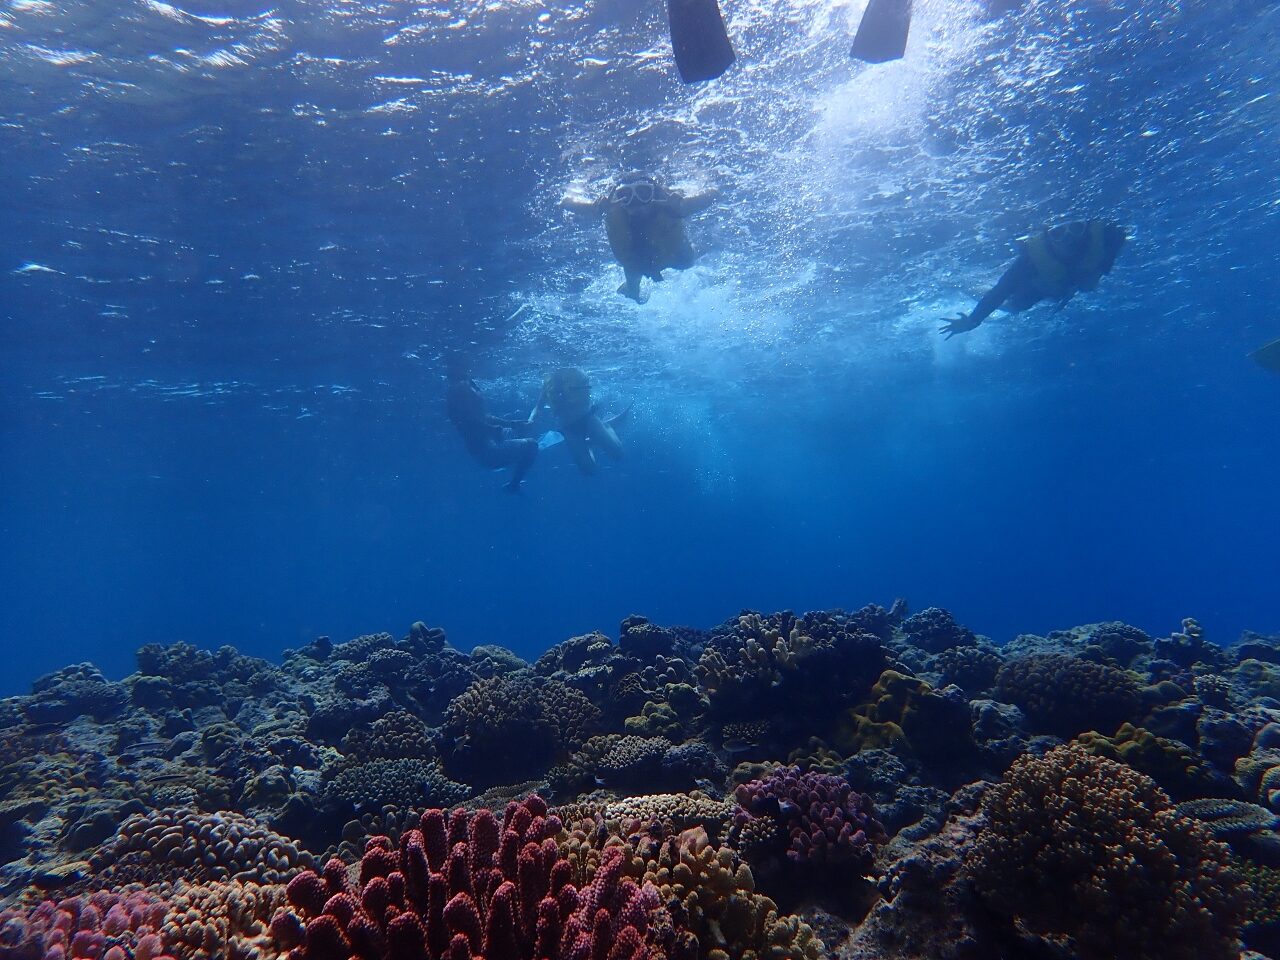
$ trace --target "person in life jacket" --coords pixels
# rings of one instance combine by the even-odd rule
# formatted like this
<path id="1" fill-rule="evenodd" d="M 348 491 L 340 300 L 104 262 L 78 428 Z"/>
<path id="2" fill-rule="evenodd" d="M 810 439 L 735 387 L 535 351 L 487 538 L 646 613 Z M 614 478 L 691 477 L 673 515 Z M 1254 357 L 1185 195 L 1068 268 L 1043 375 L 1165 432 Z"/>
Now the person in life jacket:
<path id="1" fill-rule="evenodd" d="M 451 371 L 446 396 L 446 414 L 461 436 L 468 453 L 481 465 L 489 469 L 510 468 L 510 477 L 504 488 L 510 492 L 519 492 L 520 484 L 536 459 L 539 449 L 538 441 L 532 437 L 528 422 L 521 420 L 508 420 L 488 414 L 484 396 L 474 380 Z"/>
<path id="2" fill-rule="evenodd" d="M 528 423 L 536 431 L 541 428 L 537 425 L 548 415 L 553 419 L 554 427 L 563 437 L 580 471 L 585 474 L 594 474 L 598 466 L 597 451 L 617 460 L 623 456 L 623 448 L 615 428 L 627 414 L 630 408 L 607 420 L 603 419 L 592 402 L 590 380 L 582 370 L 570 367 L 556 369 L 546 376 L 537 404 L 529 416 Z"/>
<path id="3" fill-rule="evenodd" d="M 971 313 L 947 320 L 939 331 L 947 338 L 975 329 L 995 310 L 1002 307 L 1009 312 L 1019 312 L 1047 299 L 1065 305 L 1077 292 L 1094 290 L 1102 277 L 1110 271 L 1127 236 L 1123 226 L 1100 220 L 1070 222 L 1044 229 L 1023 242 L 1019 254 L 994 287 L 983 296 Z"/>
<path id="4" fill-rule="evenodd" d="M 606 231 L 614 257 L 623 268 L 625 281 L 616 291 L 638 303 L 646 302 L 641 293 L 641 281 L 644 276 L 661 283 L 664 268 L 683 270 L 693 266 L 696 256 L 686 234 L 684 220 L 710 206 L 719 194 L 713 189 L 687 196 L 668 188 L 653 176 L 634 170 L 622 177 L 605 196 L 592 201 L 568 195 L 562 201 L 563 208 L 582 213 L 597 213 L 604 210 Z"/>

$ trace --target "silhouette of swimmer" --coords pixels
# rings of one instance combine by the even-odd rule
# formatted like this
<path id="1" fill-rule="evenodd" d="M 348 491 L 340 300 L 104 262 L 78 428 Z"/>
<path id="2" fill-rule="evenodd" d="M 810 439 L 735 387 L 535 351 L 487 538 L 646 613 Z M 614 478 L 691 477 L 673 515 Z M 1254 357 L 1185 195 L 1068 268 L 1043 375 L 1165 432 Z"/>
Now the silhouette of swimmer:
<path id="1" fill-rule="evenodd" d="M 562 200 L 562 207 L 581 213 L 594 213 L 604 210 L 606 231 L 613 254 L 624 270 L 625 280 L 616 292 L 642 304 L 641 279 L 646 276 L 657 282 L 663 282 L 662 271 L 667 268 L 685 270 L 694 264 L 696 256 L 686 234 L 684 219 L 709 207 L 719 194 L 713 189 L 688 197 L 668 188 L 653 176 L 640 172 L 631 172 L 622 177 L 605 196 L 589 201 L 569 196 Z"/>
<path id="2" fill-rule="evenodd" d="M 539 450 L 538 441 L 532 437 L 532 424 L 523 420 L 508 420 L 488 414 L 484 396 L 474 380 L 457 375 L 451 377 L 447 388 L 446 403 L 447 415 L 462 438 L 467 451 L 478 464 L 489 469 L 509 468 L 511 472 L 504 488 L 510 492 L 519 492 L 521 483 L 536 459 Z"/>
<path id="3" fill-rule="evenodd" d="M 1022 243 L 1018 256 L 988 293 L 984 295 L 970 314 L 947 320 L 939 331 L 947 338 L 975 329 L 995 310 L 1002 307 L 1010 312 L 1020 312 L 1044 300 L 1051 300 L 1063 305 L 1079 292 L 1094 290 L 1103 276 L 1109 273 L 1120 250 L 1127 238 L 1124 228 L 1114 223 L 1098 220 L 1071 222 L 1045 229 Z"/>

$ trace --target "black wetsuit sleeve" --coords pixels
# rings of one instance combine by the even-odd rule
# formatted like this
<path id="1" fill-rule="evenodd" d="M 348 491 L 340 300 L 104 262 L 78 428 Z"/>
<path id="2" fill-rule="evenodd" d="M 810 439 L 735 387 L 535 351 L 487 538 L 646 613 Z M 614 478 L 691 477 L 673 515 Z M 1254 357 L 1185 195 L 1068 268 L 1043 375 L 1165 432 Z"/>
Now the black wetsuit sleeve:
<path id="1" fill-rule="evenodd" d="M 993 312 L 1000 307 L 1012 296 L 1035 282 L 1035 266 L 1025 254 L 1020 254 L 1017 258 L 1007 269 L 995 286 L 982 297 L 970 315 L 970 319 L 976 324 L 982 322 Z"/>

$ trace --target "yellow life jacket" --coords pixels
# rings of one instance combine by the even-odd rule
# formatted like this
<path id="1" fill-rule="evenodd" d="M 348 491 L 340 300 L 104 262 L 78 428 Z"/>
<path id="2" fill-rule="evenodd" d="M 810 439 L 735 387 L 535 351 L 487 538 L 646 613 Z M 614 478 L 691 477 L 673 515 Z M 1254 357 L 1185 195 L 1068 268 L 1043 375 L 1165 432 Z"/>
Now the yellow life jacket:
<path id="1" fill-rule="evenodd" d="M 1024 247 L 1034 266 L 1046 296 L 1051 299 L 1065 299 L 1081 289 L 1092 289 L 1103 272 L 1106 258 L 1106 224 L 1093 219 L 1086 224 L 1086 241 L 1081 250 L 1064 259 L 1052 249 L 1049 239 L 1049 230 L 1043 230 L 1025 242 Z"/>

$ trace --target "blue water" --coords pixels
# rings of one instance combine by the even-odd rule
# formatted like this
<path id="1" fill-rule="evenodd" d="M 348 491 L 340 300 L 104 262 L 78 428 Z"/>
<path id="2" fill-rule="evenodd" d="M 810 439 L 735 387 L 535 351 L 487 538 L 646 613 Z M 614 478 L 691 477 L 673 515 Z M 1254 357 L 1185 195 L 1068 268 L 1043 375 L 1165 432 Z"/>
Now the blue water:
<path id="1" fill-rule="evenodd" d="M 39 672 L 86 658 L 121 676 L 142 642 L 184 640 L 271 656 L 316 636 L 404 630 L 416 618 L 445 627 L 456 646 L 502 642 L 524 655 L 640 611 L 658 622 L 711 625 L 742 608 L 824 608 L 906 597 L 914 606 L 941 605 L 993 639 L 1117 617 L 1162 635 L 1193 614 L 1215 639 L 1276 630 L 1280 381 L 1246 356 L 1279 333 L 1280 17 L 1275 4 L 1044 0 L 991 24 L 968 0 L 920 0 L 906 60 L 870 68 L 846 59 L 862 0 L 723 0 L 739 63 L 719 81 L 689 89 L 674 78 L 659 2 L 350 4 L 346 2 L 57 4 L 17 0 L 0 7 L 0 632 L 7 658 L 0 694 L 22 691 Z M 634 403 L 623 462 L 583 478 L 562 446 L 545 451 L 518 498 L 469 459 L 444 416 L 445 354 L 464 354 L 498 412 L 524 414 L 551 366 L 582 365 L 606 412 Z M 722 200 L 689 224 L 701 260 L 637 306 L 621 298 L 601 224 L 560 211 L 560 197 L 639 166 L 687 188 L 718 186 Z M 1042 307 L 943 342 L 937 318 L 969 307 L 1010 261 L 1016 238 L 1064 216 L 1114 216 L 1134 236 L 1100 289 L 1058 312 Z"/>

